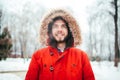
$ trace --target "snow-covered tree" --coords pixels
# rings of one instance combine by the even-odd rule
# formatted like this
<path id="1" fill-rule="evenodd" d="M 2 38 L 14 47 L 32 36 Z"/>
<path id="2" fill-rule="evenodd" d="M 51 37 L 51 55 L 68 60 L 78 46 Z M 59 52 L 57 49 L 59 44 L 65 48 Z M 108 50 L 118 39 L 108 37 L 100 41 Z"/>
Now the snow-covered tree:
<path id="1" fill-rule="evenodd" d="M 9 56 L 11 52 L 12 42 L 11 36 L 9 31 L 7 27 L 6 26 L 3 30 L 2 34 L 0 34 L 0 60 L 5 59 Z"/>
<path id="2" fill-rule="evenodd" d="M 16 54 L 20 53 L 21 55 L 21 57 L 27 57 L 31 54 L 37 49 L 38 49 L 40 45 L 39 44 L 38 39 L 40 23 L 41 17 L 44 13 L 45 9 L 45 7 L 41 5 L 41 4 L 31 0 L 24 0 L 26 1 L 16 0 L 18 1 L 14 0 L 10 1 L 10 4 L 8 0 L 8 3 L 7 0 L 3 0 L 1 1 L 2 5 L 2 11 L 3 15 L 1 17 L 1 23 L 2 29 L 6 26 L 8 26 L 11 32 L 11 33 L 13 40 L 13 53 Z"/>
<path id="3" fill-rule="evenodd" d="M 116 54 L 114 55 L 118 54 L 117 56 L 119 57 L 119 51 L 118 40 L 119 36 L 118 31 L 116 31 L 116 29 L 119 30 L 120 27 L 115 25 L 116 23 L 119 24 L 120 24 L 118 14 L 120 14 L 119 7 L 114 7 L 117 5 L 117 6 L 120 5 L 120 1 L 118 0 L 98 0 L 100 1 L 96 1 L 95 5 L 93 6 L 88 9 L 88 14 L 89 12 L 90 17 L 88 17 L 88 19 L 90 26 L 90 34 L 89 38 L 90 36 L 89 44 L 91 48 L 92 46 L 91 52 L 96 54 L 96 52 L 99 56 L 103 57 L 101 56 L 109 56 L 106 58 L 111 59 L 111 55 Z M 117 15 L 116 12 L 116 8 L 118 9 Z M 117 20 L 119 21 L 116 21 L 116 19 L 117 17 L 118 18 Z M 117 2 L 119 3 L 116 4 L 116 2 Z M 116 46 L 118 47 L 115 47 Z M 115 58 L 116 60 L 116 57 Z"/>

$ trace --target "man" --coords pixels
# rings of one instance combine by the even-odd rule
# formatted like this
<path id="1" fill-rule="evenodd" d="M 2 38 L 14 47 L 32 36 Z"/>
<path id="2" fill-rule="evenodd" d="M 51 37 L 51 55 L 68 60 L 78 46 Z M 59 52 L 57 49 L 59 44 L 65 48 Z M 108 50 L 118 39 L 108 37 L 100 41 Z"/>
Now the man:
<path id="1" fill-rule="evenodd" d="M 40 40 L 42 45 L 46 44 L 47 45 L 46 47 L 36 51 L 33 55 L 29 67 L 25 80 L 95 80 L 93 72 L 88 58 L 86 54 L 86 53 L 79 49 L 78 49 L 74 47 L 78 45 L 81 43 L 81 39 L 79 27 L 76 21 L 69 13 L 64 10 L 60 10 L 62 9 L 58 10 L 55 10 L 50 13 L 43 19 L 41 27 L 40 36 Z"/>

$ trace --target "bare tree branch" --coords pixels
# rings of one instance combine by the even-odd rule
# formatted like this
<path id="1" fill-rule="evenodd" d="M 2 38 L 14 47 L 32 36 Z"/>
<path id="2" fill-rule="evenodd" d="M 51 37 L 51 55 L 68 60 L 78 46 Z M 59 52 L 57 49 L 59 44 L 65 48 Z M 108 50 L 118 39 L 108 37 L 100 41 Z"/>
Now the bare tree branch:
<path id="1" fill-rule="evenodd" d="M 109 14 L 114 17 L 114 13 L 113 13 L 110 11 L 108 11 Z"/>

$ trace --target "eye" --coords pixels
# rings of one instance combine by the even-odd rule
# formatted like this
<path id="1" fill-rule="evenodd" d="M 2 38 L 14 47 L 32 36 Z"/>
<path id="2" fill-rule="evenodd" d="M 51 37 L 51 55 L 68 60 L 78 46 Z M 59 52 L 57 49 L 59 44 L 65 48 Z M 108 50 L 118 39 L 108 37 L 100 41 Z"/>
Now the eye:
<path id="1" fill-rule="evenodd" d="M 55 29 L 53 28 L 57 28 L 57 25 L 55 23 L 52 28 Z"/>
<path id="2" fill-rule="evenodd" d="M 63 23 L 62 28 L 67 28 L 65 24 L 64 25 Z"/>

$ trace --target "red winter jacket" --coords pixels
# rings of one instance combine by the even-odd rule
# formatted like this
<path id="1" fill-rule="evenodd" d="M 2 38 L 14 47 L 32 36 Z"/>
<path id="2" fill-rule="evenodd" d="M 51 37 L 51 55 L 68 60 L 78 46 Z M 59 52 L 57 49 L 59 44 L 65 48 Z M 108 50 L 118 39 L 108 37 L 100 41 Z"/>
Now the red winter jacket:
<path id="1" fill-rule="evenodd" d="M 28 71 L 26 75 L 25 80 L 95 80 L 93 72 L 88 58 L 85 52 L 82 51 L 78 49 L 74 48 L 69 48 L 67 49 L 63 52 L 59 53 L 58 50 L 49 46 L 49 47 L 41 49 L 34 53 L 30 64 L 29 67 Z"/>

